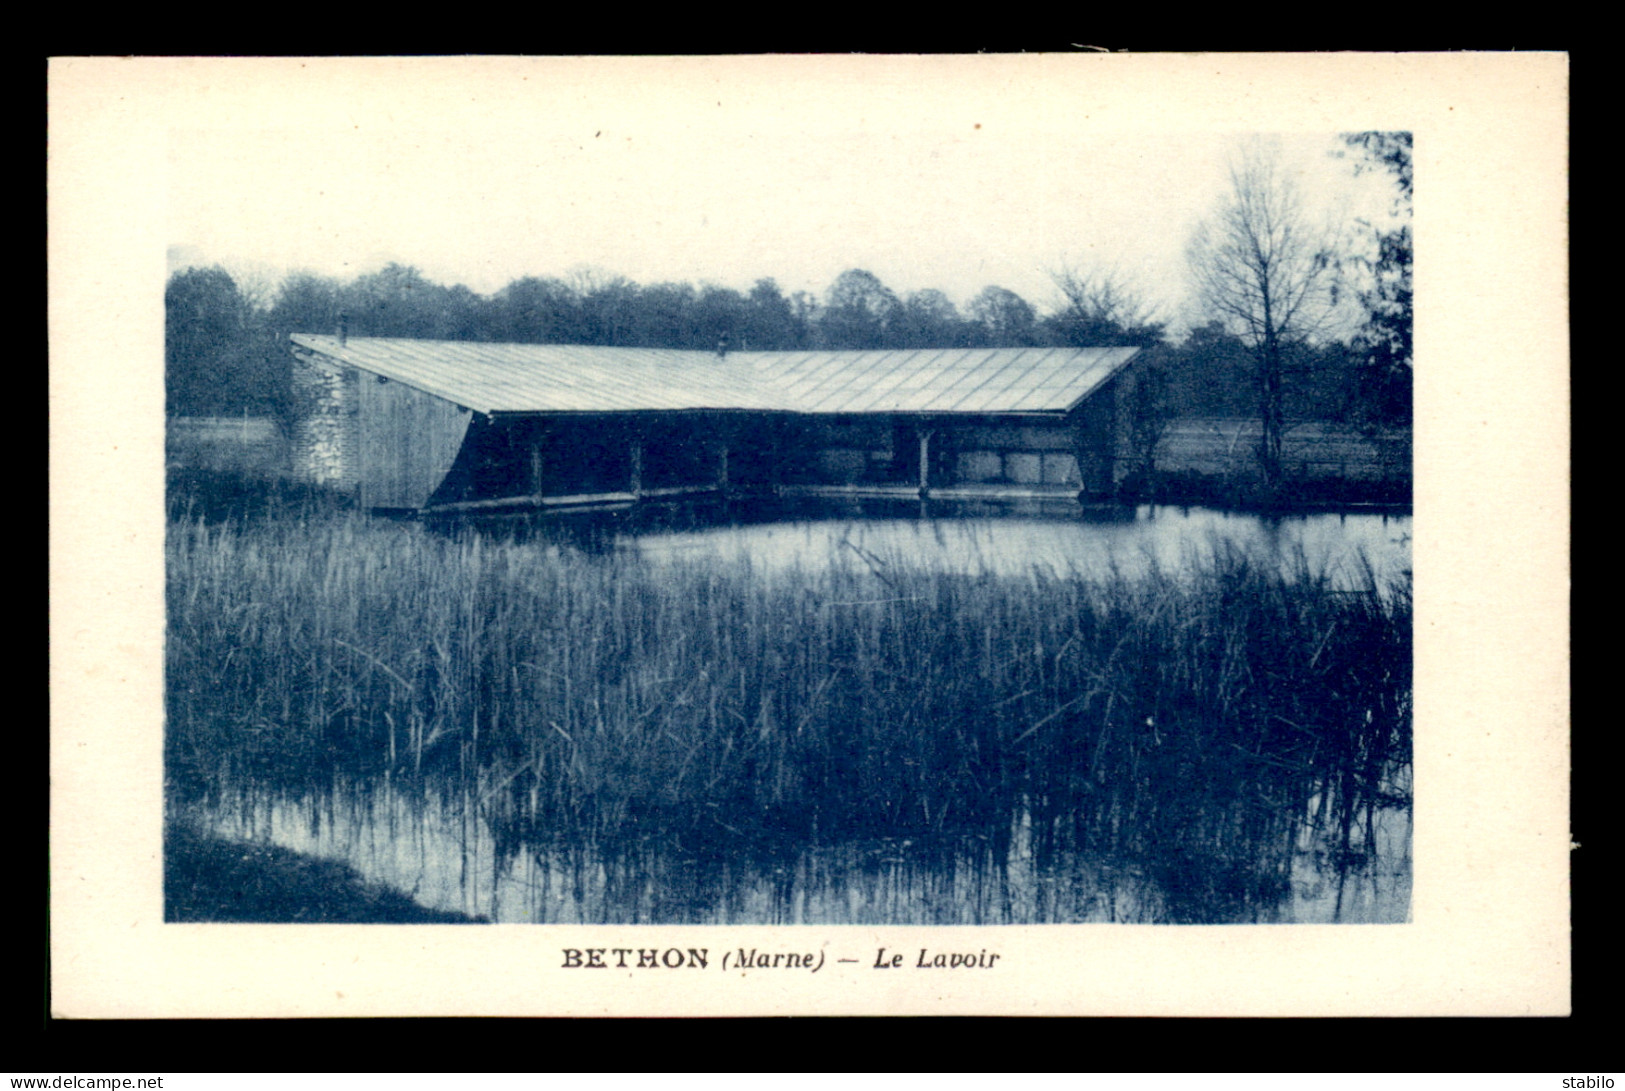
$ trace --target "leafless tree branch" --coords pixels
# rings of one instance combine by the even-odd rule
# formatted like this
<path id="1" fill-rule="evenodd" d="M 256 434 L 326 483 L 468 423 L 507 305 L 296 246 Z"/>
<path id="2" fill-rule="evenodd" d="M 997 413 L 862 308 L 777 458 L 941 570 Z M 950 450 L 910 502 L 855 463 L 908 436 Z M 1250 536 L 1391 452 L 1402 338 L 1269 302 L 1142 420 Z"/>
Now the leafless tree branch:
<path id="1" fill-rule="evenodd" d="M 1277 484 L 1281 467 L 1283 350 L 1291 344 L 1309 340 L 1325 330 L 1336 312 L 1336 262 L 1331 258 L 1333 233 L 1314 224 L 1306 210 L 1300 191 L 1273 148 L 1261 142 L 1242 147 L 1231 163 L 1229 191 L 1206 221 L 1192 235 L 1186 251 L 1190 277 L 1197 300 L 1243 338 L 1258 359 L 1263 442 L 1260 454 L 1267 484 Z"/>

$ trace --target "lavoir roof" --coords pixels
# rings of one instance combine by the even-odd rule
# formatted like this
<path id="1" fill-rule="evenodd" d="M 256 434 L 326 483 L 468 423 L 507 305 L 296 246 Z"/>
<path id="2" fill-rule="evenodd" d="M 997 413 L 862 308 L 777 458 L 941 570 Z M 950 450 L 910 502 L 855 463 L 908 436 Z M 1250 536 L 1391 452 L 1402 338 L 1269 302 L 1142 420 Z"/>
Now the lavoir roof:
<path id="1" fill-rule="evenodd" d="M 678 410 L 749 410 L 820 414 L 883 413 L 1059 413 L 1068 412 L 1120 370 L 1139 351 L 1133 347 L 843 351 L 731 352 L 724 356 L 704 351 L 420 340 L 292 334 L 294 345 L 483 413 L 585 413 Z"/>

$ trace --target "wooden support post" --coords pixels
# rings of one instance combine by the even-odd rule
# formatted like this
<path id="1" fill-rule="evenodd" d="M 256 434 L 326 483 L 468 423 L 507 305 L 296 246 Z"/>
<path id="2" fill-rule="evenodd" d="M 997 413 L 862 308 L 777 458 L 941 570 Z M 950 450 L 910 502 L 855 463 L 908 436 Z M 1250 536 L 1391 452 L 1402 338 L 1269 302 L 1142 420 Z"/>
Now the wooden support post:
<path id="1" fill-rule="evenodd" d="M 630 472 L 630 485 L 629 492 L 635 496 L 640 496 L 642 492 L 643 446 L 640 441 L 634 440 L 630 450 L 631 465 Z"/>
<path id="2" fill-rule="evenodd" d="M 918 429 L 917 433 L 919 445 L 919 479 L 918 491 L 920 496 L 923 500 L 929 495 L 930 453 L 930 442 L 933 432 L 928 429 Z"/>
<path id="3" fill-rule="evenodd" d="M 544 462 L 541 447 L 541 437 L 533 438 L 530 454 L 530 461 L 528 489 L 529 493 L 537 498 L 541 498 L 545 492 Z"/>
<path id="4" fill-rule="evenodd" d="M 725 440 L 720 448 L 717 484 L 718 488 L 725 491 L 728 487 L 729 481 L 729 447 Z"/>

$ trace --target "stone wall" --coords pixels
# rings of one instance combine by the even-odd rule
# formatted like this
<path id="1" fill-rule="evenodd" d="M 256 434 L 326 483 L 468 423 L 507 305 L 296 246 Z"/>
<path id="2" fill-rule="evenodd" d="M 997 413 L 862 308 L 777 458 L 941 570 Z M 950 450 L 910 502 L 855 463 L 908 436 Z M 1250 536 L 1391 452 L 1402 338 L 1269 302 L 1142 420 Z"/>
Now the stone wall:
<path id="1" fill-rule="evenodd" d="M 918 425 L 931 431 L 931 487 L 947 488 L 959 485 L 997 485 L 1078 489 L 1084 482 L 1078 458 L 1076 431 L 1072 424 L 1022 424 L 988 420 L 962 423 L 937 420 Z M 918 482 L 918 441 L 912 422 L 876 414 L 874 418 L 805 424 L 795 441 L 811 449 L 793 468 L 816 483 L 845 485 L 876 484 L 912 485 Z"/>
<path id="2" fill-rule="evenodd" d="M 293 364 L 292 385 L 295 410 L 290 440 L 292 474 L 295 479 L 310 484 L 346 491 L 354 490 L 359 484 L 359 374 L 354 368 L 318 364 L 297 356 Z"/>
<path id="3" fill-rule="evenodd" d="M 955 469 L 956 483 L 1001 483 L 1077 487 L 1081 482 L 1076 455 L 1066 452 L 963 450 L 957 453 Z"/>
<path id="4" fill-rule="evenodd" d="M 1075 451 L 1076 436 L 1069 426 L 997 424 L 948 428 L 941 434 L 945 443 L 952 446 L 954 483 L 1078 487 L 1082 483 Z"/>

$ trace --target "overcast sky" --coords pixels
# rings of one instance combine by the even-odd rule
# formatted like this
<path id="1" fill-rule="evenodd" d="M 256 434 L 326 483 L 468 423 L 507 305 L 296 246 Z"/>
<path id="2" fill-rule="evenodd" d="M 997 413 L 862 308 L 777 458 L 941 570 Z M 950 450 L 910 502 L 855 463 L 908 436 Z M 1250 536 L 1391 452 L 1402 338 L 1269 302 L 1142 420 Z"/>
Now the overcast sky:
<path id="1" fill-rule="evenodd" d="M 762 276 L 820 295 L 842 270 L 865 267 L 899 294 L 939 287 L 961 306 L 989 283 L 1008 287 L 1046 311 L 1057 299 L 1049 275 L 1060 267 L 1117 271 L 1177 324 L 1186 316 L 1183 250 L 1188 234 L 1226 187 L 1226 156 L 1247 133 L 1168 129 L 1168 117 L 1144 125 L 1091 116 L 1090 84 L 1067 71 L 1037 68 L 1014 79 L 914 58 L 803 58 L 779 63 L 544 61 L 488 79 L 402 84 L 394 99 L 372 87 L 295 115 L 270 105 L 239 120 L 170 130 L 168 191 L 170 267 L 220 263 L 265 285 L 298 268 L 347 278 L 393 261 L 416 266 L 433 280 L 490 294 L 521 275 L 562 276 L 585 265 L 638 281 L 710 282 L 744 290 Z M 1333 131 L 1280 135 L 1281 147 L 1319 213 L 1344 221 L 1384 210 L 1383 178 L 1356 179 Z"/>

